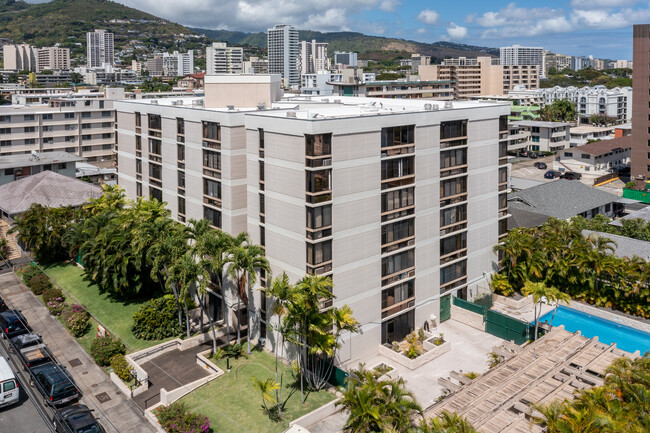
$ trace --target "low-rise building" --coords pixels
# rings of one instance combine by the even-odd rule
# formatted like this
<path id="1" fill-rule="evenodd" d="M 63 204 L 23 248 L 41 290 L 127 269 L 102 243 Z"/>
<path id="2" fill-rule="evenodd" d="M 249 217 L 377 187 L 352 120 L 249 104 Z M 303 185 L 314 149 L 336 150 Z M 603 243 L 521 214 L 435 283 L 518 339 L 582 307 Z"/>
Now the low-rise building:
<path id="1" fill-rule="evenodd" d="M 590 141 L 599 140 L 605 140 L 614 138 L 615 125 L 602 127 L 590 125 L 581 125 L 579 126 L 574 126 L 570 128 L 570 147 L 582 146 Z"/>
<path id="2" fill-rule="evenodd" d="M 452 81 L 429 81 L 421 80 L 411 81 L 405 80 L 383 81 L 373 81 L 353 83 L 345 82 L 345 80 L 341 82 L 333 82 L 329 83 L 333 86 L 333 95 L 340 96 L 372 97 L 379 98 L 394 98 L 409 99 L 432 98 L 440 100 L 452 100 L 454 92 L 452 86 Z"/>
<path id="3" fill-rule="evenodd" d="M 579 173 L 585 173 L 599 175 L 603 175 L 608 173 L 625 167 L 629 167 L 631 155 L 631 137 L 622 137 L 624 138 L 611 139 L 588 143 L 580 146 L 562 150 L 557 153 L 554 163 L 554 169 L 561 171 L 567 170 Z"/>
<path id="4" fill-rule="evenodd" d="M 511 123 L 513 129 L 518 131 L 520 127 L 530 132 L 530 140 L 528 144 L 527 150 L 540 151 L 556 151 L 570 147 L 570 123 L 537 121 L 516 121 Z"/>
<path id="5" fill-rule="evenodd" d="M 105 164 L 101 163 L 91 164 L 83 162 L 77 162 L 76 165 L 75 175 L 77 179 L 90 182 L 97 184 L 105 184 L 112 185 L 117 184 L 117 170 L 115 167 L 114 163 Z"/>
<path id="6" fill-rule="evenodd" d="M 305 95 L 315 95 L 328 96 L 333 94 L 333 85 L 330 83 L 342 82 L 343 76 L 342 74 L 325 71 L 319 71 L 318 73 L 306 74 L 301 75 L 301 93 Z"/>
<path id="7" fill-rule="evenodd" d="M 196 73 L 194 74 L 188 74 L 178 81 L 177 86 L 182 89 L 194 90 L 195 89 L 203 89 L 204 85 L 204 81 L 205 73 Z"/>
<path id="8" fill-rule="evenodd" d="M 72 153 L 62 152 L 55 152 L 41 153 L 33 152 L 35 153 L 3 156 L 0 157 L 0 185 L 1 185 L 49 170 L 73 178 L 75 177 L 76 163 L 86 160 Z"/>

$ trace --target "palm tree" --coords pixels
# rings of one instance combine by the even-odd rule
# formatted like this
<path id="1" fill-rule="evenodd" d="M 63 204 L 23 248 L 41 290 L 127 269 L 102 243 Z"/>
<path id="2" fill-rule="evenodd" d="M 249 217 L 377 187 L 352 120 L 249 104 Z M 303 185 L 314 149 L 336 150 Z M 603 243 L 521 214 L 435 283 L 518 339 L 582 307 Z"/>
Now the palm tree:
<path id="1" fill-rule="evenodd" d="M 235 245 L 229 249 L 227 261 L 230 265 L 228 269 L 228 274 L 236 281 L 238 297 L 238 312 L 239 318 L 241 318 L 240 303 L 243 302 L 247 307 L 247 351 L 251 354 L 250 343 L 250 320 L 252 309 L 249 300 L 248 292 L 255 283 L 257 279 L 257 274 L 261 269 L 270 274 L 270 266 L 267 259 L 264 256 L 264 249 L 259 246 L 250 244 L 250 239 L 246 233 L 242 233 L 235 238 Z M 240 343 L 241 324 L 241 320 L 238 320 L 238 329 L 237 342 Z"/>
<path id="2" fill-rule="evenodd" d="M 170 286 L 174 284 L 179 292 L 179 296 L 183 303 L 186 319 L 186 334 L 189 339 L 190 336 L 190 324 L 187 303 L 190 294 L 190 290 L 193 286 L 197 294 L 202 295 L 205 291 L 206 284 L 209 278 L 209 274 L 202 265 L 197 261 L 192 253 L 188 251 L 175 261 L 171 263 L 168 269 L 169 275 L 165 283 Z"/>
<path id="3" fill-rule="evenodd" d="M 552 301 L 548 298 L 553 298 L 557 290 L 553 287 L 548 287 L 544 282 L 535 282 L 527 281 L 524 285 L 522 292 L 525 296 L 533 295 L 532 296 L 535 307 L 535 335 L 534 339 L 536 340 L 538 335 L 539 319 L 541 317 L 542 309 L 542 302 L 546 299 L 548 303 Z"/>
<path id="4" fill-rule="evenodd" d="M 432 432 L 459 433 L 478 433 L 465 418 L 459 416 L 455 413 L 450 413 L 446 411 L 443 411 L 438 418 L 433 418 L 429 421 Z"/>
<path id="5" fill-rule="evenodd" d="M 276 382 L 274 382 L 271 378 L 267 378 L 264 382 L 254 377 L 251 377 L 251 380 L 254 386 L 260 391 L 262 398 L 263 406 L 266 413 L 269 413 L 269 410 L 265 402 L 273 402 L 272 392 L 278 389 L 280 385 Z"/>

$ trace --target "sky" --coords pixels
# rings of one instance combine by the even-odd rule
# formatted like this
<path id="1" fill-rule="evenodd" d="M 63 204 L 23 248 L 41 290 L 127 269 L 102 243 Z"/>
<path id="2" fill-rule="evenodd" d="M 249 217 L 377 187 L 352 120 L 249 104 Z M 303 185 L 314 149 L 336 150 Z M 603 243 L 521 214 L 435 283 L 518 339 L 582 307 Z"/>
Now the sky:
<path id="1" fill-rule="evenodd" d="M 537 1 L 463 0 L 459 1 L 439 0 L 194 0 L 116 0 L 124 4 L 187 26 L 211 29 L 224 29 L 251 32 L 264 31 L 275 24 L 291 24 L 300 29 L 324 31 L 353 31 L 374 35 L 399 38 L 429 43 L 444 40 L 479 46 L 496 47 L 518 44 L 528 46 L 539 46 L 557 53 L 615 59 L 632 59 L 632 24 L 650 23 L 650 1 L 622 0 L 548 0 Z M 37 3 L 47 0 L 30 0 Z"/>

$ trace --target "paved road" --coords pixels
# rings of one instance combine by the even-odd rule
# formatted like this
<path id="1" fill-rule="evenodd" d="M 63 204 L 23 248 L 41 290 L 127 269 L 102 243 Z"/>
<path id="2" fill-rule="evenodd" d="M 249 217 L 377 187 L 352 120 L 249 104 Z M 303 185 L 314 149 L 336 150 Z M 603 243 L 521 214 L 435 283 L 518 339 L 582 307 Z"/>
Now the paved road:
<path id="1" fill-rule="evenodd" d="M 0 409 L 0 433 L 34 433 L 51 432 L 50 424 L 41 416 L 35 405 L 40 404 L 33 393 L 31 397 L 26 394 L 29 387 L 26 376 L 23 376 L 20 370 L 8 355 L 5 346 L 6 340 L 0 343 L 0 356 L 8 359 L 13 370 L 18 373 L 19 386 L 20 392 L 20 400 L 18 404 Z"/>

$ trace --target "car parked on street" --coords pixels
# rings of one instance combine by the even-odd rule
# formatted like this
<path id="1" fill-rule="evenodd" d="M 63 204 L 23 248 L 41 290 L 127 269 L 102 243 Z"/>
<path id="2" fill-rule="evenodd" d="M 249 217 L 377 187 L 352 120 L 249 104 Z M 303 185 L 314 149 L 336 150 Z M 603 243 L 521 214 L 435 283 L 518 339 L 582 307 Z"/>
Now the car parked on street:
<path id="1" fill-rule="evenodd" d="M 543 169 L 543 170 L 547 169 L 547 164 L 543 162 L 535 162 L 533 166 L 539 169 Z"/>
<path id="2" fill-rule="evenodd" d="M 580 173 L 572 172 L 564 172 L 560 177 L 561 179 L 574 180 L 580 180 L 582 176 Z"/>
<path id="3" fill-rule="evenodd" d="M 8 308 L 8 307 L 5 301 L 0 296 L 0 312 L 6 311 Z"/>
<path id="4" fill-rule="evenodd" d="M 0 407 L 7 406 L 19 402 L 19 391 L 18 384 L 13 371 L 5 358 L 0 356 Z"/>
<path id="5" fill-rule="evenodd" d="M 33 376 L 33 384 L 39 391 L 43 397 L 46 403 L 55 406 L 61 406 L 79 398 L 81 394 L 76 384 L 64 367 L 53 362 L 49 362 L 32 368 L 30 370 Z"/>
<path id="6" fill-rule="evenodd" d="M 16 336 L 28 333 L 29 331 L 26 320 L 19 310 L 7 310 L 0 313 L 0 329 L 3 338 L 8 338 L 10 339 Z"/>
<path id="7" fill-rule="evenodd" d="M 92 410 L 85 405 L 81 404 L 77 404 L 57 411 L 55 413 L 53 420 L 53 424 L 54 430 L 58 433 L 105 433 L 104 429 L 94 417 L 92 414 Z"/>
<path id="8" fill-rule="evenodd" d="M 10 341 L 14 351 L 17 354 L 26 370 L 41 364 L 48 362 L 53 361 L 54 357 L 47 347 L 42 341 L 40 336 L 34 333 L 28 333 L 12 338 Z"/>

